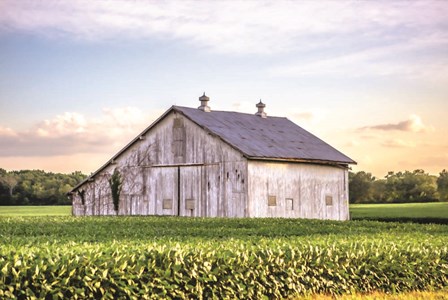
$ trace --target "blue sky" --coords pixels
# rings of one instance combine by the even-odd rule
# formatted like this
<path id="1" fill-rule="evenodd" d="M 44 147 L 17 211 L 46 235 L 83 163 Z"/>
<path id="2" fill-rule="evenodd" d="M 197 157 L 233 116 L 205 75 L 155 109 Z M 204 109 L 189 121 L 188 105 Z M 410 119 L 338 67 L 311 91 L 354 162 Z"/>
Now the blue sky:
<path id="1" fill-rule="evenodd" d="M 80 170 L 88 173 L 93 171 L 173 104 L 194 107 L 199 105 L 198 98 L 204 91 L 210 96 L 212 109 L 256 113 L 255 103 L 262 99 L 269 115 L 285 116 L 320 137 L 358 162 L 357 170 L 367 170 L 381 177 L 388 171 L 422 168 L 434 174 L 448 167 L 448 122 L 446 116 L 448 103 L 448 1 L 188 1 L 16 1 L 2 0 L 0 4 L 0 167 L 8 169 L 40 169 L 65 172 Z"/>

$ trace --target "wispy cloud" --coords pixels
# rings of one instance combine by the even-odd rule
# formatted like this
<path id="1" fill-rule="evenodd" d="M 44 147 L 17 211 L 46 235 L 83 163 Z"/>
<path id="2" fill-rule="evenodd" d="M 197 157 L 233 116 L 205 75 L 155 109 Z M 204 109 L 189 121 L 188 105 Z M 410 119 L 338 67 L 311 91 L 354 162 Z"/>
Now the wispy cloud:
<path id="1" fill-rule="evenodd" d="M 130 38 L 143 39 L 147 38 L 178 39 L 216 52 L 233 53 L 251 53 L 268 54 L 326 45 L 332 47 L 346 43 L 353 35 L 371 42 L 380 39 L 395 43 L 401 44 L 409 37 L 420 38 L 415 36 L 416 31 L 423 37 L 435 32 L 447 25 L 448 6 L 442 1 L 398 2 L 308 1 L 210 1 L 206 2 L 188 1 L 65 1 L 55 1 L 8 0 L 0 2 L 0 27 L 2 31 L 21 30 L 46 35 L 52 37 L 67 37 L 79 40 L 94 41 L 121 38 Z"/>
<path id="2" fill-rule="evenodd" d="M 4 127 L 0 126 L 0 138 L 1 136 L 8 137 L 13 137 L 17 135 L 17 133 L 12 129 L 8 127 Z"/>
<path id="3" fill-rule="evenodd" d="M 358 130 L 373 130 L 392 131 L 396 131 L 419 132 L 432 131 L 435 129 L 431 126 L 425 125 L 421 119 L 418 115 L 413 114 L 409 116 L 407 120 L 396 123 L 381 124 L 362 127 Z"/>
<path id="4" fill-rule="evenodd" d="M 51 119 L 43 121 L 26 131 L 17 132 L 9 128 L 0 127 L 0 143 L 2 146 L 0 149 L 0 156 L 42 156 L 63 155 L 67 154 L 108 152 L 112 155 L 111 150 L 120 148 L 147 126 L 160 112 L 153 112 L 148 116 L 138 109 L 134 107 L 123 107 L 125 108 L 104 109 L 102 114 L 98 117 L 89 119 L 84 115 L 74 112 L 66 112 Z"/>
<path id="5" fill-rule="evenodd" d="M 354 139 L 350 141 L 345 144 L 346 147 L 358 147 L 360 144 L 361 143 Z"/>
<path id="6" fill-rule="evenodd" d="M 301 120 L 309 121 L 313 119 L 315 117 L 313 113 L 308 111 L 309 112 L 302 112 L 293 114 L 292 116 L 294 119 Z"/>
<path id="7" fill-rule="evenodd" d="M 405 141 L 401 139 L 389 139 L 382 142 L 381 145 L 388 148 L 412 148 L 416 147 L 416 144 L 413 142 Z"/>
<path id="8" fill-rule="evenodd" d="M 292 120 L 293 121 L 300 125 L 304 124 L 309 125 L 314 125 L 320 122 L 326 118 L 328 114 L 328 113 L 325 109 L 319 108 L 313 107 L 315 108 L 305 108 L 301 107 L 301 110 L 298 112 L 293 110 L 297 110 L 293 107 L 290 111 L 286 112 L 286 116 Z"/>
<path id="9" fill-rule="evenodd" d="M 364 46 L 364 49 L 354 49 L 349 53 L 339 53 L 335 51 L 328 57 L 317 57 L 308 61 L 300 61 L 272 67 L 269 71 L 272 76 L 294 77 L 301 76 L 328 76 L 345 78 L 347 77 L 352 78 L 368 76 L 380 76 L 382 77 L 399 75 L 405 78 L 411 79 L 420 78 L 427 78 L 434 81 L 448 80 L 448 59 L 444 53 L 448 45 L 448 35 L 444 33 L 434 33 L 429 35 L 414 37 L 404 40 L 396 39 L 400 42 L 389 42 L 386 37 L 380 44 Z M 439 52 L 439 57 L 436 62 L 434 59 L 434 53 L 428 56 L 421 55 L 427 51 Z"/>

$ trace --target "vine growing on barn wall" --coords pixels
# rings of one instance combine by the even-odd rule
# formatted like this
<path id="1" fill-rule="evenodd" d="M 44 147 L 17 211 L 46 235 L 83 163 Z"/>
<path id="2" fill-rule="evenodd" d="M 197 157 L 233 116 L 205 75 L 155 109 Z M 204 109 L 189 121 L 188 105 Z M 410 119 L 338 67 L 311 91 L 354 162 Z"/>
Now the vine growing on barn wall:
<path id="1" fill-rule="evenodd" d="M 81 199 L 81 201 L 82 205 L 85 205 L 85 190 L 78 190 L 77 192 L 79 196 Z"/>
<path id="2" fill-rule="evenodd" d="M 121 190 L 122 188 L 122 178 L 120 173 L 117 168 L 115 168 L 113 173 L 109 180 L 114 208 L 114 209 L 118 215 L 119 204 Z"/>

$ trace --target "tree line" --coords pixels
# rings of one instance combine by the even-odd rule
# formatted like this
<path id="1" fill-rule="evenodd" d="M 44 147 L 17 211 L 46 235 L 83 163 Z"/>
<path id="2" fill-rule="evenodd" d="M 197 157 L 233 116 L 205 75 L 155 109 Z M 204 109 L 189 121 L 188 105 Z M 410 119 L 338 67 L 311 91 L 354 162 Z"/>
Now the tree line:
<path id="1" fill-rule="evenodd" d="M 448 171 L 444 170 L 437 176 L 431 175 L 420 169 L 412 171 L 396 172 L 390 172 L 383 178 L 377 178 L 370 173 L 363 171 L 349 173 L 349 203 L 391 203 L 448 201 Z M 78 171 L 68 174 L 55 173 L 36 170 L 6 171 L 0 167 L 0 205 L 71 205 L 66 193 L 88 176 Z"/>
<path id="2" fill-rule="evenodd" d="M 72 205 L 66 194 L 69 191 L 87 177 L 87 176 L 78 171 L 68 174 L 55 173 L 36 170 L 6 171 L 0 167 L 0 205 Z"/>
<path id="3" fill-rule="evenodd" d="M 383 178 L 377 178 L 370 173 L 362 171 L 355 173 L 349 172 L 349 199 L 350 203 L 400 203 L 427 202 L 448 201 L 448 171 L 444 170 L 440 172 L 438 176 L 431 175 L 420 169 L 412 171 L 396 172 L 390 172 Z"/>

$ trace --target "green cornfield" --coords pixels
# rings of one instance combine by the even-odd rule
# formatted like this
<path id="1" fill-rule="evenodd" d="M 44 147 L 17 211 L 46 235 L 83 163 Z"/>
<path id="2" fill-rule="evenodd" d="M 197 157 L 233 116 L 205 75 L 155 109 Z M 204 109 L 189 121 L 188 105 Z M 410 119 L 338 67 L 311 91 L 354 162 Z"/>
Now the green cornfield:
<path id="1" fill-rule="evenodd" d="M 224 298 L 253 299 L 278 299 L 319 294 L 338 295 L 357 293 L 395 293 L 419 291 L 444 291 L 448 286 L 448 226 L 444 225 L 364 221 L 339 222 L 335 221 L 285 219 L 229 219 L 154 217 L 0 217 L 0 299 L 145 299 L 163 298 L 174 299 L 220 299 Z"/>

